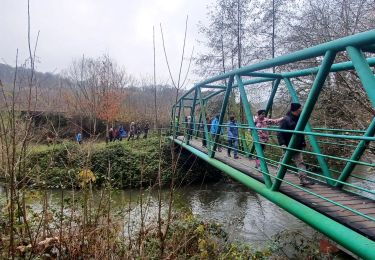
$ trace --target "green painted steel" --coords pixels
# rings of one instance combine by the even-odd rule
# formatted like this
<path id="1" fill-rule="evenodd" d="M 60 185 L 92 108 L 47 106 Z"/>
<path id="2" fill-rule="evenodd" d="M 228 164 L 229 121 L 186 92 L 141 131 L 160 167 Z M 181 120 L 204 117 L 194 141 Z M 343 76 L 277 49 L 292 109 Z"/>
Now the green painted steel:
<path id="1" fill-rule="evenodd" d="M 260 77 L 266 78 L 281 79 L 282 77 L 282 75 L 281 74 L 273 73 L 256 72 L 255 72 L 250 72 L 252 73 L 247 73 L 240 75 L 243 76 Z"/>
<path id="2" fill-rule="evenodd" d="M 188 126 L 188 134 L 186 142 L 188 145 L 190 140 L 193 136 L 193 132 L 195 131 L 195 110 L 197 97 L 198 92 L 195 88 L 194 95 L 192 106 L 190 113 L 191 119 L 191 124 L 193 124 L 194 128 L 194 129 L 190 129 L 191 127 L 192 126 Z"/>
<path id="3" fill-rule="evenodd" d="M 204 123 L 204 130 L 203 135 L 205 136 L 207 144 L 207 147 L 211 147 L 211 145 L 212 143 L 210 134 L 208 130 L 208 122 L 206 121 L 207 115 L 206 117 L 205 107 L 205 103 L 203 99 L 202 100 L 202 96 L 201 89 L 198 87 L 196 88 L 201 110 L 203 125 Z M 209 150 L 209 154 L 211 157 L 211 150 Z"/>
<path id="4" fill-rule="evenodd" d="M 225 92 L 225 88 L 224 90 L 221 90 L 211 94 L 203 98 L 205 101 L 206 101 L 217 95 L 222 93 Z"/>
<path id="5" fill-rule="evenodd" d="M 249 188 L 260 194 L 269 200 L 290 213 L 316 229 L 363 259 L 375 259 L 375 242 L 337 222 L 314 210 L 279 192 L 276 192 L 269 189 L 262 183 L 231 167 L 223 163 L 192 147 L 185 144 L 178 140 L 174 139 L 175 142 L 215 167 L 216 168 L 224 172 L 234 179 L 240 182 Z"/>
<path id="6" fill-rule="evenodd" d="M 345 182 L 348 178 L 354 169 L 356 165 L 355 161 L 358 161 L 364 153 L 369 142 L 364 140 L 361 140 L 352 155 L 350 159 L 351 160 L 355 162 L 352 162 L 347 162 L 347 163 L 341 174 L 338 179 L 338 181 Z M 364 135 L 364 136 L 369 137 L 370 137 L 374 136 L 375 132 L 375 117 L 368 128 L 368 129 Z M 336 185 L 338 187 L 343 187 L 343 183 L 337 182 Z"/>
<path id="7" fill-rule="evenodd" d="M 252 137 L 254 141 L 255 149 L 260 160 L 260 165 L 261 167 L 264 180 L 267 187 L 271 187 L 272 186 L 272 182 L 270 176 L 269 177 L 269 172 L 266 161 L 264 159 L 264 153 L 260 143 L 259 145 L 259 140 L 258 131 L 254 129 L 251 130 Z M 239 87 L 240 93 L 240 98 L 241 98 L 246 117 L 247 120 L 250 127 L 255 127 L 255 125 L 249 102 L 248 102 L 246 93 L 240 76 L 236 74 L 236 81 Z"/>
<path id="8" fill-rule="evenodd" d="M 375 57 L 365 58 L 362 52 L 375 50 L 375 30 L 372 30 L 325 43 L 238 69 L 204 80 L 185 92 L 173 106 L 171 114 L 173 135 L 174 141 L 246 185 L 323 233 L 354 253 L 364 258 L 375 259 L 375 249 L 374 242 L 300 203 L 278 192 L 280 185 L 289 185 L 299 189 L 305 193 L 315 196 L 345 210 L 351 211 L 354 215 L 374 221 L 373 217 L 342 203 L 300 187 L 284 179 L 287 168 L 293 172 L 301 171 L 309 174 L 309 178 L 342 188 L 347 192 L 366 199 L 374 200 L 375 191 L 369 185 L 375 183 L 373 179 L 352 174 L 354 167 L 360 165 L 374 169 L 375 164 L 367 162 L 361 160 L 362 155 L 369 149 L 375 150 L 369 143 L 375 141 L 375 120 L 374 116 L 367 129 L 349 129 L 317 127 L 313 128 L 309 125 L 309 120 L 325 81 L 330 73 L 353 70 L 358 76 L 374 110 L 375 106 L 375 77 L 371 67 L 375 67 Z M 233 88 L 238 88 L 245 113 L 247 122 L 238 123 L 239 139 L 242 145 L 239 152 L 243 154 L 258 157 L 261 163 L 261 168 L 257 170 L 263 175 L 264 184 L 257 181 L 215 159 L 215 150 L 219 139 L 219 135 L 212 136 L 208 130 L 207 113 L 207 107 L 214 97 L 222 100 L 219 121 L 218 133 L 227 128 L 228 124 L 223 124 L 228 102 Z M 285 130 L 274 127 L 256 128 L 253 114 L 246 92 L 246 87 L 259 84 L 271 82 L 272 86 L 271 92 L 265 108 L 268 115 L 272 105 L 279 100 L 275 98 L 281 81 L 284 81 L 293 102 L 299 102 L 296 89 L 299 85 L 293 85 L 291 80 L 300 77 L 314 78 L 311 88 L 296 126 L 295 130 Z M 187 128 L 181 119 L 185 114 L 185 108 L 189 109 L 193 121 L 195 138 L 206 137 L 208 148 L 207 154 L 201 152 L 190 146 L 188 137 L 186 144 L 176 139 Z M 282 148 L 277 144 L 260 142 L 258 134 L 259 129 L 269 133 L 271 138 L 275 136 L 274 132 L 292 133 L 292 137 L 282 159 L 278 161 L 280 155 L 272 154 L 276 149 L 280 152 Z M 302 61 L 313 58 L 317 61 L 323 60 L 321 65 L 300 70 L 270 73 L 271 68 L 283 65 L 288 65 L 277 69 L 293 67 L 295 62 Z M 318 163 L 311 161 L 304 163 L 312 169 L 299 169 L 290 163 L 294 152 L 302 152 L 308 158 L 316 158 Z M 311 147 L 310 150 L 299 150 L 294 148 L 301 135 L 307 136 Z M 332 154 L 322 153 L 323 147 L 331 146 L 350 151 L 351 155 Z M 333 64 L 335 56 L 339 51 L 341 56 L 346 51 L 351 61 Z M 245 136 L 246 130 L 251 132 L 253 146 L 250 152 Z M 270 174 L 268 166 L 278 166 L 276 176 Z M 343 168 L 335 168 L 326 162 L 338 162 Z M 273 148 L 264 153 L 262 146 Z M 349 177 L 356 178 L 360 183 L 352 182 Z M 322 172 L 314 172 L 312 168 L 319 168 Z M 223 81 L 228 82 L 226 86 L 221 85 Z M 223 93 L 220 99 L 216 96 Z M 229 147 L 222 143 L 223 147 Z M 255 155 L 253 148 L 257 151 Z"/>
<path id="9" fill-rule="evenodd" d="M 311 114 L 319 95 L 334 59 L 335 59 L 336 53 L 332 51 L 328 51 L 324 57 L 322 65 L 315 79 L 307 99 L 295 128 L 295 130 L 299 131 L 304 130 L 308 122 L 308 120 Z M 287 166 L 281 165 L 276 176 L 278 177 L 273 184 L 272 190 L 278 190 L 281 184 L 281 179 L 283 179 L 287 169 Z M 293 134 L 293 135 L 289 143 L 288 148 L 295 148 L 299 138 L 302 137 L 299 135 Z M 293 153 L 291 150 L 287 150 L 284 155 L 282 162 L 284 164 L 288 164 L 292 157 Z"/>
<path id="10" fill-rule="evenodd" d="M 354 47 L 350 46 L 348 48 L 347 46 L 347 51 L 350 57 L 362 83 L 364 88 L 366 91 L 371 102 L 373 107 L 375 107 L 375 77 L 363 55 L 361 51 Z"/>
<path id="11" fill-rule="evenodd" d="M 281 80 L 282 79 L 276 79 L 273 85 L 270 96 L 267 103 L 266 107 L 265 111 L 266 109 L 266 114 L 267 116 L 271 108 L 274 101 L 275 96 L 279 85 Z"/>
<path id="12" fill-rule="evenodd" d="M 226 86 L 216 85 L 205 85 L 201 86 L 201 88 L 214 89 L 224 89 L 228 88 Z"/>
<path id="13" fill-rule="evenodd" d="M 312 58 L 323 55 L 329 50 L 336 52 L 345 50 L 346 46 L 352 46 L 357 47 L 372 44 L 375 38 L 375 29 L 368 31 L 364 32 L 339 39 L 308 48 L 289 54 L 282 56 L 269 60 L 252 65 L 243 67 L 203 81 L 198 84 L 203 85 L 209 84 L 213 82 L 219 81 L 234 75 L 257 71 L 274 67 L 307 59 Z"/>
<path id="14" fill-rule="evenodd" d="M 219 123 L 216 134 L 215 133 L 214 144 L 213 142 L 211 157 L 214 157 L 216 148 L 217 148 L 217 144 L 219 140 L 219 136 L 221 132 L 222 125 L 224 117 L 231 92 L 234 79 L 234 77 L 230 77 L 223 101 L 221 110 L 219 118 Z"/>
<path id="15" fill-rule="evenodd" d="M 316 157 L 319 163 L 321 169 L 323 173 L 327 177 L 327 184 L 332 185 L 335 183 L 331 181 L 332 176 L 326 161 L 320 154 L 322 154 L 321 150 L 315 136 L 309 135 L 308 137 L 313 150 L 316 154 L 318 154 Z M 292 98 L 292 101 L 295 102 L 300 103 L 297 93 L 294 88 L 289 78 L 284 78 L 285 83 Z M 309 131 L 307 132 L 312 132 L 312 128 L 309 122 L 307 122 L 304 130 Z"/>

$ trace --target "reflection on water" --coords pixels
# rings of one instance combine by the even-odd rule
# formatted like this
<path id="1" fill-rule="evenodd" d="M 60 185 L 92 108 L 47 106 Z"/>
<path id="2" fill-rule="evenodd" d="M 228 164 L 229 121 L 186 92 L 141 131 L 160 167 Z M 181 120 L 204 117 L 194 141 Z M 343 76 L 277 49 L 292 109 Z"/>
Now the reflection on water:
<path id="1" fill-rule="evenodd" d="M 221 224 L 228 234 L 230 239 L 260 245 L 265 241 L 269 240 L 272 236 L 281 231 L 294 229 L 308 233 L 313 232 L 311 228 L 299 220 L 272 203 L 255 193 L 240 184 L 228 183 L 218 183 L 213 185 L 197 186 L 190 186 L 182 188 L 176 190 L 175 208 L 189 210 L 200 219 Z M 133 223 L 139 221 L 140 209 L 138 205 L 140 190 L 131 190 L 117 191 L 111 194 L 113 202 L 112 207 L 123 212 L 125 221 L 130 219 Z M 157 209 L 157 192 L 150 192 L 144 189 L 143 193 L 144 195 L 143 203 L 149 207 L 142 212 L 146 215 L 146 222 L 156 221 Z M 28 196 L 28 201 L 35 210 L 41 210 L 42 200 L 41 192 L 35 191 L 32 196 Z M 49 191 L 49 205 L 59 205 L 61 198 L 61 191 Z M 94 203 L 98 204 L 101 191 L 97 191 L 94 195 Z M 169 193 L 166 189 L 163 193 L 163 203 L 166 204 Z M 71 191 L 64 191 L 66 197 L 71 197 L 73 192 Z M 81 193 L 76 191 L 74 196 L 80 197 Z M 0 189 L 0 193 L 4 194 L 4 190 Z M 130 205 L 131 210 L 127 211 Z"/>
<path id="2" fill-rule="evenodd" d="M 220 183 L 201 189 L 197 187 L 182 191 L 186 196 L 193 213 L 205 220 L 214 221 L 223 225 L 232 240 L 248 241 L 254 244 L 263 244 L 263 242 L 268 240 L 277 233 L 286 229 L 302 230 L 305 232 L 314 232 L 307 225 L 274 204 L 243 186 L 236 184 Z"/>

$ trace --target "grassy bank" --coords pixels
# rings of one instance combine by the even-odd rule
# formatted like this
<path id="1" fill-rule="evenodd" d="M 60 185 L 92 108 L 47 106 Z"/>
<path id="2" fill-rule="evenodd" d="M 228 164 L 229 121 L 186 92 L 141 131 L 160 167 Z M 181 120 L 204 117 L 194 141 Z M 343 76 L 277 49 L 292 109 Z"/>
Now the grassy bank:
<path id="1" fill-rule="evenodd" d="M 220 179 L 220 174 L 212 168 L 192 155 L 176 148 L 174 152 L 178 159 L 175 171 L 172 162 L 172 148 L 170 142 L 162 137 L 161 141 L 158 137 L 150 137 L 152 138 L 129 141 L 115 142 L 107 144 L 104 142 L 89 142 L 79 145 L 73 142 L 65 142 L 49 146 L 45 145 L 33 145 L 28 156 L 27 165 L 28 172 L 26 184 L 48 188 L 71 187 L 78 187 L 83 181 L 93 180 L 96 186 L 101 187 L 108 180 L 112 187 L 119 188 L 123 188 L 145 186 L 149 186 L 156 183 L 158 173 L 160 169 L 162 183 L 166 184 L 170 182 L 174 172 L 175 180 L 177 184 L 185 184 L 195 182 L 210 181 Z"/>

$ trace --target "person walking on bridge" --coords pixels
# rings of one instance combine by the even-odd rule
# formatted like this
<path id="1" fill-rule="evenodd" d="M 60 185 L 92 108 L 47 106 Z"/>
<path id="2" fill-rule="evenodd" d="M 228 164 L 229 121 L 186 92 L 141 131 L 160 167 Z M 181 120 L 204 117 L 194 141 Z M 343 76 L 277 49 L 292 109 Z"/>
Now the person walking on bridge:
<path id="1" fill-rule="evenodd" d="M 294 130 L 297 124 L 300 115 L 302 111 L 302 106 L 298 103 L 291 103 L 290 110 L 287 114 L 281 121 L 280 125 L 280 129 L 285 130 Z M 305 164 L 304 164 L 302 152 L 297 151 L 293 151 L 292 158 L 298 169 L 299 178 L 301 186 L 313 185 L 314 183 L 307 179 L 306 168 Z M 293 134 L 289 132 L 278 132 L 277 136 L 279 144 L 283 149 L 284 155 L 288 146 Z M 296 144 L 294 148 L 302 151 L 306 145 L 304 135 L 300 134 L 297 134 L 297 140 Z"/>
<path id="2" fill-rule="evenodd" d="M 234 159 L 238 159 L 238 127 L 234 116 L 232 116 L 231 115 L 230 120 L 228 123 L 229 127 L 228 128 L 228 148 L 227 153 L 228 157 L 231 157 L 231 150 L 235 151 L 234 152 Z"/>
<path id="3" fill-rule="evenodd" d="M 219 114 L 218 114 L 212 119 L 211 124 L 211 129 L 212 139 L 214 143 L 217 135 L 218 136 L 217 145 L 218 151 L 220 152 L 222 151 L 220 139 L 220 135 L 223 133 L 222 129 L 222 127 L 220 132 L 218 132 L 219 128 Z"/>
<path id="4" fill-rule="evenodd" d="M 270 124 L 279 124 L 283 118 L 275 119 L 267 118 L 266 115 L 266 110 L 262 109 L 258 111 L 257 112 L 257 116 L 256 116 L 254 121 L 256 126 L 256 128 L 268 128 Z M 269 132 L 266 130 L 258 130 L 259 142 L 260 140 L 261 144 L 263 151 L 265 151 L 266 145 L 267 142 L 268 144 L 269 138 Z M 259 168 L 260 166 L 260 162 L 259 158 L 256 158 L 255 163 L 256 161 L 256 165 L 255 168 Z"/>

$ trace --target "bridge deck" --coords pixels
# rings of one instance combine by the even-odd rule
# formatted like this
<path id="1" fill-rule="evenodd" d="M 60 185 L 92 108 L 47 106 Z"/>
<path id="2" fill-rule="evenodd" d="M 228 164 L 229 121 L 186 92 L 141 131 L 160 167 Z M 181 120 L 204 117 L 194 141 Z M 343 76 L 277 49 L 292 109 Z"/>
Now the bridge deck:
<path id="1" fill-rule="evenodd" d="M 327 216 L 336 221 L 375 241 L 375 221 L 368 219 L 349 210 L 345 209 L 317 196 L 318 195 L 324 196 L 325 198 L 336 202 L 354 210 L 375 218 L 375 203 L 374 201 L 346 191 L 333 188 L 323 183 L 316 183 L 315 185 L 308 187 L 308 190 L 316 194 L 311 194 L 285 183 L 281 185 L 280 192 Z M 222 153 L 217 151 L 214 158 L 236 169 L 263 183 L 263 178 L 261 173 L 255 169 L 255 161 L 244 157 L 240 155 L 240 159 L 234 159 L 228 156 L 225 148 Z M 189 144 L 196 149 L 201 151 L 207 154 L 207 149 L 202 146 L 200 140 L 192 139 Z M 288 172 L 284 180 L 299 186 L 299 180 L 297 175 Z M 274 166 L 269 166 L 270 175 L 275 175 L 277 170 Z M 182 135 L 177 139 L 183 140 Z"/>

